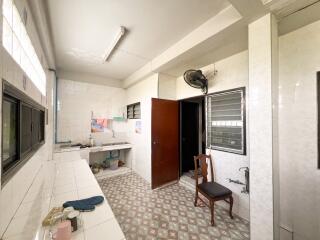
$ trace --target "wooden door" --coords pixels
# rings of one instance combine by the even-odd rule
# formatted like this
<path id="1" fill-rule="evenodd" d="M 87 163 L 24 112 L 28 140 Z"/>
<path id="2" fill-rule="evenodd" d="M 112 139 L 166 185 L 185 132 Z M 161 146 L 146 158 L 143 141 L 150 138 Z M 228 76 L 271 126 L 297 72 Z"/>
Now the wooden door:
<path id="1" fill-rule="evenodd" d="M 152 99 L 152 117 L 151 121 L 152 135 L 152 189 L 156 188 L 165 184 L 179 179 L 179 105 L 177 101 L 158 99 Z"/>

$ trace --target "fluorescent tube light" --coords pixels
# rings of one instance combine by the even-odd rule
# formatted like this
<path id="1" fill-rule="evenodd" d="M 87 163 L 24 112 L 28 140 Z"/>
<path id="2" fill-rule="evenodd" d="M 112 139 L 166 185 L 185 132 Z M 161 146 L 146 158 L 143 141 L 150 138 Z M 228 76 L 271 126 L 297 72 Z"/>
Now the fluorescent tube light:
<path id="1" fill-rule="evenodd" d="M 103 58 L 104 62 L 107 62 L 115 49 L 115 48 L 121 39 L 124 35 L 126 31 L 125 27 L 121 26 L 117 32 L 114 38 L 114 39 L 105 53 Z"/>

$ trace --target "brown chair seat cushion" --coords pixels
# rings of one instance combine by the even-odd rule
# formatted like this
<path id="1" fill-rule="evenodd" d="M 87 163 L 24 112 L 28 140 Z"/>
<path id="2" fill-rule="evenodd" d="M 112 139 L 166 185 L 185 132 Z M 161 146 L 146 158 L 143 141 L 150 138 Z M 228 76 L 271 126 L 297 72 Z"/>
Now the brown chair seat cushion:
<path id="1" fill-rule="evenodd" d="M 216 197 L 223 197 L 227 195 L 232 194 L 232 191 L 225 187 L 215 182 L 209 182 L 205 183 L 202 183 L 198 185 L 198 187 L 200 190 L 208 195 L 213 198 Z"/>

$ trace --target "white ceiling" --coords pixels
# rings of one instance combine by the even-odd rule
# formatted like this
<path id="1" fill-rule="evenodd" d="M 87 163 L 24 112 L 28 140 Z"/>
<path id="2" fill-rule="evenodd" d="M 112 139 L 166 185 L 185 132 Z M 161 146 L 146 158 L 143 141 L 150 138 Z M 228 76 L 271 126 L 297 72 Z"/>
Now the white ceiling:
<path id="1" fill-rule="evenodd" d="M 247 24 L 268 12 L 273 12 L 280 21 L 280 33 L 285 33 L 297 27 L 301 27 L 302 21 L 291 21 L 288 16 L 320 0 L 251 0 L 210 0 L 90 0 L 45 0 L 49 11 L 50 22 L 55 51 L 57 68 L 62 72 L 85 73 L 84 76 L 96 75 L 112 81 L 125 79 L 139 69 L 149 63 L 153 59 L 205 22 L 213 17 L 231 5 L 241 14 L 242 20 L 232 26 L 200 44 L 196 47 L 189 50 L 178 58 L 164 65 L 159 71 L 175 76 L 179 76 L 188 68 L 198 68 L 212 63 L 241 51 L 247 49 Z M 103 55 L 113 38 L 119 26 L 125 26 L 128 31 L 109 61 L 103 64 Z M 318 15 L 316 11 L 313 15 Z"/>
<path id="2" fill-rule="evenodd" d="M 47 0 L 56 58 L 56 62 L 58 69 L 69 71 L 90 73 L 113 79 L 124 79 L 175 43 L 193 30 L 231 4 L 225 0 L 134 0 L 67 0 Z M 125 26 L 128 32 L 108 63 L 102 63 L 103 55 L 113 38 L 119 26 Z"/>

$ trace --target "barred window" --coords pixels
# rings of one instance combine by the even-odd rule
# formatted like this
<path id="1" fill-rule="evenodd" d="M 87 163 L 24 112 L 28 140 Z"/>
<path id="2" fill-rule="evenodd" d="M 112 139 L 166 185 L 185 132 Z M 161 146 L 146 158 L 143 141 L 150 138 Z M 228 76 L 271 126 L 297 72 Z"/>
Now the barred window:
<path id="1" fill-rule="evenodd" d="M 246 136 L 245 129 L 246 125 L 245 106 L 245 87 L 242 88 L 234 89 L 212 94 L 208 95 L 206 98 L 207 120 L 207 127 L 206 131 L 207 137 L 207 148 L 229 152 L 245 155 L 246 153 Z"/>

